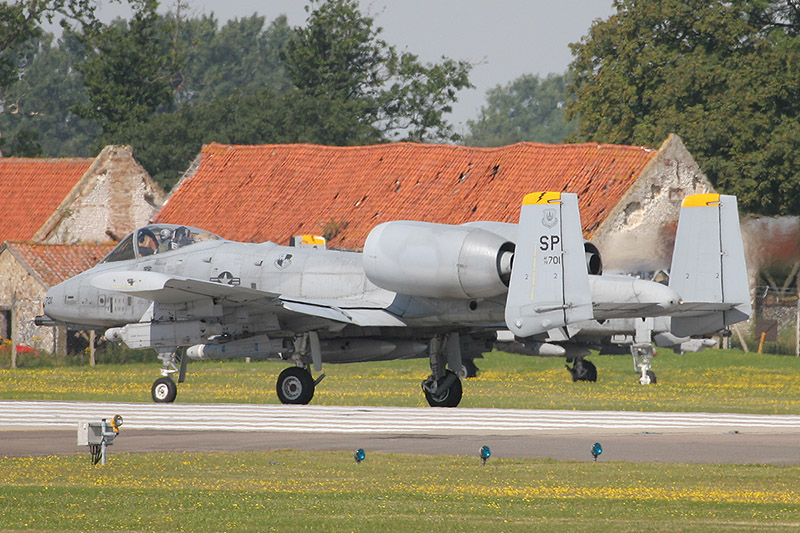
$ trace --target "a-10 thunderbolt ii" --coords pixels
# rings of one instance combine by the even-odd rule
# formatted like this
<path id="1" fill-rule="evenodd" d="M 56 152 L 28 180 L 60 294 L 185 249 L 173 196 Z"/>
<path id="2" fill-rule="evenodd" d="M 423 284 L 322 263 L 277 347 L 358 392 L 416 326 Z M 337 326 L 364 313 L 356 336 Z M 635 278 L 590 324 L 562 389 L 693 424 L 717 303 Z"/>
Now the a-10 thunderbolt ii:
<path id="1" fill-rule="evenodd" d="M 499 329 L 509 329 L 521 343 L 540 354 L 559 341 L 570 341 L 584 321 L 672 315 L 672 326 L 678 335 L 713 332 L 749 316 L 749 299 L 735 197 L 712 194 L 687 197 L 682 207 L 670 286 L 629 277 L 589 274 L 600 266 L 596 248 L 583 241 L 576 194 L 549 192 L 528 194 L 523 200 L 519 224 L 484 222 L 455 225 L 402 221 L 382 223 L 370 232 L 362 253 L 228 241 L 201 229 L 163 224 L 146 226 L 125 238 L 100 264 L 56 286 L 47 293 L 39 324 L 65 323 L 73 329 L 106 329 L 105 338 L 136 348 L 154 348 L 164 365 L 151 390 L 155 402 L 173 402 L 178 394 L 173 375 L 184 381 L 187 360 L 230 357 L 279 358 L 293 363 L 278 376 L 276 391 L 282 403 L 307 404 L 322 377 L 322 364 L 428 356 L 431 372 L 421 385 L 430 406 L 457 406 L 462 396 L 461 381 L 453 370 L 462 369 L 461 359 L 489 350 Z"/>

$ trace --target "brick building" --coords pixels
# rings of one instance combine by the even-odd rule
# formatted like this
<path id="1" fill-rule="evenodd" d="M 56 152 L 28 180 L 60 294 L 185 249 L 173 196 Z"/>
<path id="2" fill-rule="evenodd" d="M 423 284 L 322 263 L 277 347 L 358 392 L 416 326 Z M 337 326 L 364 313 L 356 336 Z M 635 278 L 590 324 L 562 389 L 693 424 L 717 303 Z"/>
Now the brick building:
<path id="1" fill-rule="evenodd" d="M 33 159 L 23 158 L 0 158 L 0 197 L 4 204 L 0 219 L 0 337 L 14 339 L 14 345 L 51 350 L 63 350 L 65 344 L 57 341 L 64 333 L 47 333 L 47 329 L 33 326 L 33 318 L 42 312 L 41 302 L 47 289 L 62 280 L 94 265 L 108 248 L 97 244 L 115 242 L 138 227 L 150 222 L 163 202 L 164 194 L 147 173 L 134 159 L 129 146 L 108 146 L 96 158 Z M 76 247 L 62 246 L 66 244 L 82 244 Z"/>

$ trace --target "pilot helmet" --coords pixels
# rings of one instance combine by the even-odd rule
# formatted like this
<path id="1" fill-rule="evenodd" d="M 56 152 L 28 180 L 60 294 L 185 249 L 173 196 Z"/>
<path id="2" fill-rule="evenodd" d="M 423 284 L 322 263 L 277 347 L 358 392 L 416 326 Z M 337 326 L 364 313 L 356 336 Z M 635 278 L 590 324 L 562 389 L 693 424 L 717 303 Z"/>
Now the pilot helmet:
<path id="1" fill-rule="evenodd" d="M 160 230 L 160 237 L 162 241 L 170 238 L 172 233 L 170 229 L 166 228 L 164 228 Z"/>

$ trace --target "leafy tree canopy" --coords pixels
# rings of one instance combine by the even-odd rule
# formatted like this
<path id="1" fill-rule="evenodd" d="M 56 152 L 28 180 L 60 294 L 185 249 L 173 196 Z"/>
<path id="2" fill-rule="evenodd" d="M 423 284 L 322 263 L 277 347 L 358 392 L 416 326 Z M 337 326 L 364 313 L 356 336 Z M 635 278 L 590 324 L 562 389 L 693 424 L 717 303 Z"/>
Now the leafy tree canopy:
<path id="1" fill-rule="evenodd" d="M 342 145 L 368 143 L 402 139 L 417 141 L 455 139 L 451 126 L 443 119 L 443 114 L 451 111 L 457 90 L 471 86 L 468 78 L 470 63 L 443 58 L 439 64 L 422 64 L 416 56 L 408 52 L 398 53 L 396 49 L 380 38 L 381 28 L 375 27 L 373 19 L 361 13 L 355 0 L 311 0 L 307 25 L 296 29 L 283 54 L 288 74 L 295 88 L 291 102 L 295 115 L 307 118 L 304 135 L 308 141 Z"/>
<path id="2" fill-rule="evenodd" d="M 678 133 L 716 187 L 727 193 L 736 194 L 744 210 L 766 214 L 800 214 L 800 90 L 800 6 L 792 0 L 615 0 L 616 13 L 606 20 L 594 22 L 586 38 L 571 47 L 575 58 L 571 66 L 574 77 L 567 111 L 570 118 L 581 116 L 575 139 L 628 144 L 658 145 L 671 132 Z"/>
<path id="3" fill-rule="evenodd" d="M 550 74 L 543 79 L 536 75 L 526 74 L 504 86 L 498 86 L 486 92 L 487 104 L 481 108 L 479 119 L 466 121 L 471 134 L 465 140 L 466 144 L 476 146 L 500 146 L 524 141 L 550 143 L 559 143 L 577 128 L 577 120 L 566 122 L 565 117 L 567 86 L 567 75 Z"/>
<path id="4" fill-rule="evenodd" d="M 83 83 L 87 93 L 88 103 L 75 105 L 74 110 L 79 116 L 95 120 L 106 134 L 117 134 L 146 120 L 159 109 L 171 104 L 173 100 L 172 81 L 175 72 L 182 66 L 171 45 L 168 31 L 164 31 L 161 18 L 156 11 L 159 2 L 153 0 L 133 0 L 134 13 L 130 21 L 118 19 L 111 24 L 82 34 L 80 38 L 85 47 L 85 58 L 75 66 L 83 76 Z"/>

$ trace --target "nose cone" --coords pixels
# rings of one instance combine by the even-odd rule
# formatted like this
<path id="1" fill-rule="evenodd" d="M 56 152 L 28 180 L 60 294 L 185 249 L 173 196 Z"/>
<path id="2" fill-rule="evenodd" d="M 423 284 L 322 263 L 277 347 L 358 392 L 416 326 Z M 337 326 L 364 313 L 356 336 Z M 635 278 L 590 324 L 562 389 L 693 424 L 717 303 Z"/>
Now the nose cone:
<path id="1" fill-rule="evenodd" d="M 58 284 L 47 291 L 43 304 L 44 314 L 51 319 L 65 322 L 69 322 L 71 317 L 68 312 L 66 287 L 65 286 L 69 281 Z M 74 304 L 77 297 L 77 290 L 71 299 Z"/>

